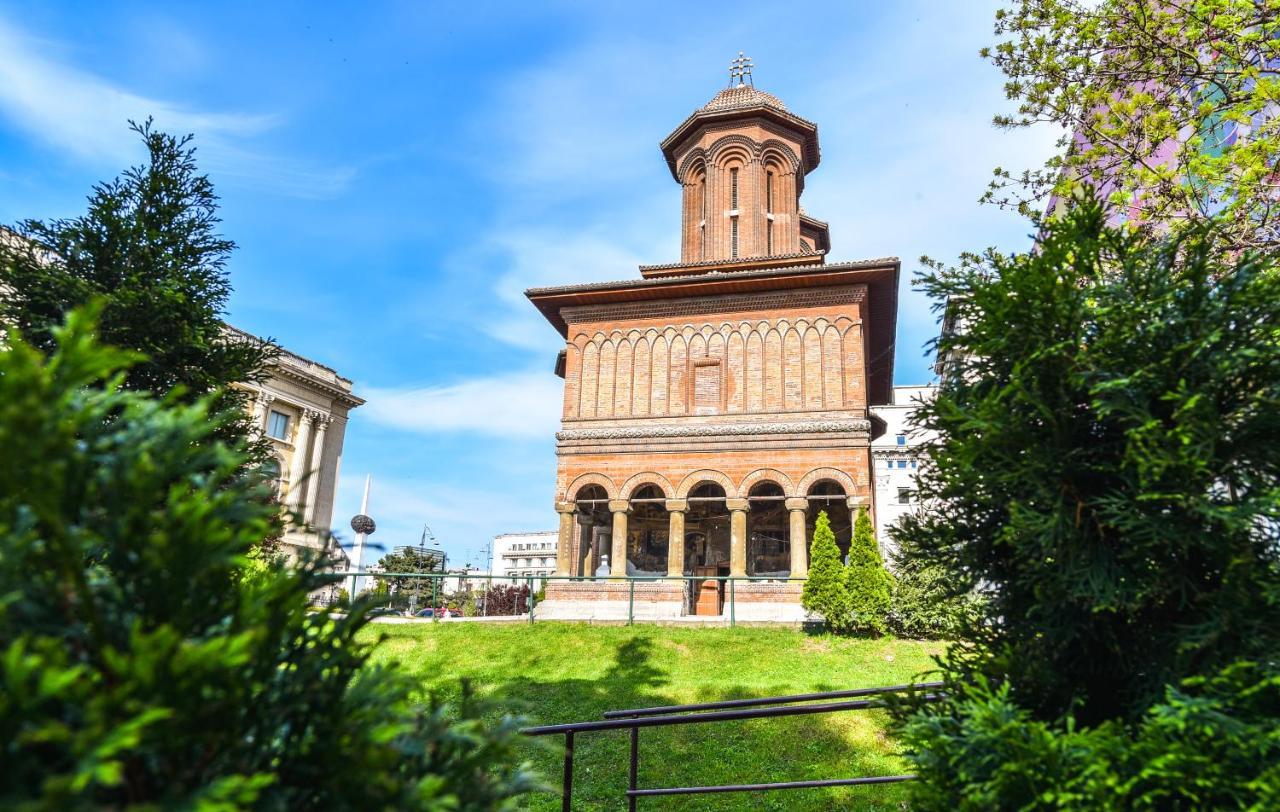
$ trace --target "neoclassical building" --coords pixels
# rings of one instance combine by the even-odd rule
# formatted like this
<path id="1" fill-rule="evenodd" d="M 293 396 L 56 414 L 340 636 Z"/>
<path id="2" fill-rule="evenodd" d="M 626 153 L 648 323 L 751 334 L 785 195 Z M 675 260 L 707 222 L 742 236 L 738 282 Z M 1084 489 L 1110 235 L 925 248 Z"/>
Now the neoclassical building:
<path id="1" fill-rule="evenodd" d="M 253 421 L 273 446 L 279 493 L 284 506 L 304 519 L 305 526 L 289 526 L 282 540 L 283 551 L 290 560 L 297 560 L 303 548 L 317 550 L 329 548 L 327 534 L 331 525 L 334 500 L 349 410 L 364 404 L 364 400 L 353 394 L 351 381 L 339 375 L 332 369 L 282 348 L 263 382 L 237 385 L 252 393 Z M 260 339 L 228 325 L 229 335 L 256 342 Z M 329 552 L 343 558 L 341 549 L 333 548 Z"/>
<path id="2" fill-rule="evenodd" d="M 761 616 L 777 617 L 775 604 L 796 604 L 801 585 L 781 580 L 808 574 L 808 540 L 818 511 L 827 510 L 842 548 L 851 540 L 851 508 L 873 505 L 871 407 L 891 402 L 899 261 L 895 258 L 827 263 L 828 224 L 806 214 L 799 204 L 806 178 L 820 163 L 817 126 L 789 111 L 777 97 L 756 89 L 738 60 L 729 85 L 681 123 L 660 145 L 672 176 L 682 189 L 681 261 L 639 268 L 639 279 L 527 290 L 526 295 L 566 340 L 556 370 L 565 379 L 562 426 L 557 435 L 556 510 L 560 513 L 557 574 L 591 576 L 607 564 L 611 578 L 721 574 L 758 579 L 735 584 L 739 618 L 752 617 L 748 604 L 758 602 Z M 588 601 L 617 601 L 631 587 L 620 579 L 553 583 L 547 589 L 546 612 Z M 654 616 L 695 611 L 693 596 L 680 594 L 684 582 L 648 582 L 637 593 Z"/>

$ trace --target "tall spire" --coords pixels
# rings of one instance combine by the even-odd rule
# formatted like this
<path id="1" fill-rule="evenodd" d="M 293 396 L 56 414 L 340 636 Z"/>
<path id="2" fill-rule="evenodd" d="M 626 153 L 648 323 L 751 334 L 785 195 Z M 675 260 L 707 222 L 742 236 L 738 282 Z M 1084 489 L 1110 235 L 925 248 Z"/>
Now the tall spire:
<path id="1" fill-rule="evenodd" d="M 734 80 L 737 79 L 737 86 L 742 87 L 749 83 L 754 88 L 754 83 L 752 74 L 753 66 L 753 62 L 751 58 L 745 56 L 743 51 L 739 51 L 738 55 L 730 64 L 730 87 L 734 86 Z"/>

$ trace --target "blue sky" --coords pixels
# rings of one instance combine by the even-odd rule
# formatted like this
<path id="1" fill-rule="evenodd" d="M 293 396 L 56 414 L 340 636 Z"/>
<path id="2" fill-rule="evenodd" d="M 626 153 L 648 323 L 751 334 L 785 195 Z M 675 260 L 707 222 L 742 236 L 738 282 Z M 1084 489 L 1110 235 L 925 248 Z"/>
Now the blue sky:
<path id="1" fill-rule="evenodd" d="M 550 372 L 561 339 L 521 296 L 528 286 L 637 277 L 637 265 L 677 260 L 680 196 L 656 144 L 727 82 L 727 62 L 741 49 L 756 60 L 755 82 L 819 127 L 823 164 L 809 177 L 802 203 L 811 214 L 831 223 L 833 261 L 897 255 L 904 260 L 895 376 L 899 384 L 924 382 L 931 377 L 922 347 L 937 329 L 928 302 L 910 287 L 921 253 L 945 259 L 990 245 L 1023 251 L 1028 227 L 1014 215 L 976 203 L 994 166 L 1034 166 L 1052 150 L 1053 131 L 1004 133 L 991 127 L 991 115 L 1007 109 L 998 72 L 976 54 L 990 40 L 993 3 L 809 2 L 784 13 L 778 3 L 155 3 L 0 2 L 0 222 L 78 214 L 90 186 L 142 158 L 125 119 L 152 116 L 166 130 L 196 133 L 199 159 L 222 195 L 223 231 L 240 245 L 232 261 L 231 322 L 339 370 L 369 402 L 349 422 L 334 525 L 341 530 L 357 507 L 365 473 L 375 476 L 371 504 L 383 545 L 414 543 L 426 522 L 456 564 L 481 561 L 478 551 L 494 533 L 553 528 L 554 441 L 561 381 Z"/>

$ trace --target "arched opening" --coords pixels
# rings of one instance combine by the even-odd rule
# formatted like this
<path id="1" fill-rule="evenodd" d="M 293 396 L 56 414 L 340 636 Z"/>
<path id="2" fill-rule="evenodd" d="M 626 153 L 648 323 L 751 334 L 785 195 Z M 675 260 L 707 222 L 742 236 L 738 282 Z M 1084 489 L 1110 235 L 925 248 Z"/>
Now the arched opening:
<path id="1" fill-rule="evenodd" d="M 726 505 L 724 488 L 715 482 L 704 482 L 692 489 L 687 497 L 688 507 L 685 522 L 685 575 L 728 575 L 730 556 L 730 516 Z"/>
<path id="2" fill-rule="evenodd" d="M 669 517 L 666 510 L 664 493 L 658 486 L 650 484 L 636 489 L 630 498 L 631 513 L 628 521 L 627 544 L 627 575 L 641 577 L 660 577 L 666 575 L 669 535 Z"/>
<path id="3" fill-rule="evenodd" d="M 600 484 L 589 484 L 580 488 L 574 497 L 576 512 L 577 532 L 574 536 L 574 548 L 571 553 L 570 575 L 593 577 L 602 566 L 603 558 L 607 557 L 610 545 L 611 515 L 608 506 L 608 494 Z"/>
<path id="4" fill-rule="evenodd" d="M 852 514 L 848 504 L 848 498 L 842 485 L 836 481 L 827 479 L 816 482 L 810 487 L 807 495 L 808 505 L 806 520 L 806 539 L 811 548 L 815 524 L 819 513 L 825 511 L 827 515 L 843 560 L 847 557 L 851 542 L 852 532 Z"/>
<path id="5" fill-rule="evenodd" d="M 747 546 L 747 574 L 751 576 L 784 578 L 790 575 L 790 549 L 788 513 L 785 504 L 785 496 L 781 486 L 771 481 L 762 481 L 753 486 L 748 495 L 749 504 Z"/>

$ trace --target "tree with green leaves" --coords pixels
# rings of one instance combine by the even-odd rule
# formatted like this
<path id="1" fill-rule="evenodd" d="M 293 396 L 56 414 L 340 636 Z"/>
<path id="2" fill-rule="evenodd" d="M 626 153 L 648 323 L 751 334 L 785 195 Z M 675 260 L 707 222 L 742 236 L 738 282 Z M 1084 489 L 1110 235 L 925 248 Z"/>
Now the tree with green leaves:
<path id="1" fill-rule="evenodd" d="M 1280 244 L 1274 176 L 1280 157 L 1280 0 L 1010 0 L 1009 7 L 996 12 L 995 43 L 981 52 L 1004 73 L 1006 96 L 1017 103 L 1015 112 L 995 117 L 996 125 L 1011 128 L 1046 125 L 1061 128 L 1060 151 L 1042 166 L 1022 171 L 998 168 L 986 199 L 1038 217 L 1048 194 L 1066 201 L 1080 184 L 1104 191 L 1110 217 L 1174 229 L 1216 217 L 1222 240 L 1230 247 L 1275 247 Z"/>
<path id="2" fill-rule="evenodd" d="M 1047 226 L 1034 253 L 971 258 L 956 270 L 936 269 L 922 283 L 935 300 L 955 307 L 967 328 L 937 341 L 958 368 L 916 413 L 918 423 L 936 434 L 918 479 L 922 511 L 903 518 L 897 534 L 962 590 L 980 587 L 985 600 L 944 660 L 948 699 L 908 720 L 906 735 L 923 779 L 921 809 L 955 809 L 989 800 L 1028 799 L 1025 808 L 1090 808 L 1089 799 L 1063 791 L 1067 780 L 1044 767 L 1081 732 L 1118 738 L 1112 762 L 1058 762 L 1053 770 L 1093 770 L 1100 787 L 1127 792 L 1150 779 L 1145 802 L 1120 808 L 1220 808 L 1214 798 L 1245 797 L 1259 809 L 1280 795 L 1280 770 L 1256 784 L 1256 768 L 1277 754 L 1280 706 L 1280 444 L 1280 255 L 1236 252 L 1234 239 L 1207 227 L 1179 231 L 1156 243 L 1109 225 L 1100 203 L 1082 198 Z M 1220 785 L 1184 780 L 1196 770 L 1162 775 L 1157 759 L 1119 760 L 1149 734 L 1164 737 L 1168 753 L 1203 759 L 1205 741 L 1219 735 L 1238 744 Z M 1158 738 L 1142 751 L 1159 754 Z"/>
<path id="3" fill-rule="evenodd" d="M 17 329 L 33 345 L 48 352 L 56 345 L 55 332 L 70 310 L 100 300 L 99 334 L 104 343 L 141 353 L 143 357 L 125 372 L 124 388 L 164 396 L 177 389 L 188 403 L 212 393 L 221 406 L 244 406 L 244 396 L 229 385 L 258 380 L 277 350 L 269 344 L 230 338 L 223 323 L 231 287 L 225 266 L 235 244 L 218 234 L 218 201 L 210 179 L 198 170 L 191 136 L 177 137 L 154 130 L 150 120 L 142 124 L 130 123 L 148 152 L 148 161 L 93 189 L 85 215 L 47 222 L 27 220 L 12 227 L 10 236 L 0 233 L 0 321 Z M 224 423 L 224 430 L 248 437 L 249 420 L 242 408 L 236 420 Z"/>
<path id="4" fill-rule="evenodd" d="M 852 626 L 854 630 L 881 635 L 888 630 L 887 618 L 890 610 L 893 578 L 885 567 L 867 508 L 863 505 L 858 511 L 853 530 L 851 546 L 845 571 L 845 579 L 852 615 Z"/>
<path id="5" fill-rule="evenodd" d="M 801 602 L 804 609 L 823 618 L 829 630 L 836 633 L 842 633 L 850 630 L 852 606 L 846 584 L 845 569 L 826 511 L 821 511 L 817 516 L 810 552 L 810 566 L 808 576 L 802 588 Z"/>
<path id="6" fill-rule="evenodd" d="M 497 716 L 464 687 L 460 704 L 415 703 L 416 682 L 395 667 L 370 665 L 372 642 L 365 636 L 367 604 L 342 615 L 308 611 L 307 595 L 333 582 L 312 563 L 241 577 L 247 560 L 275 517 L 264 475 L 247 465 L 245 442 L 217 439 L 234 416 L 214 409 L 214 397 L 161 399 L 123 386 L 138 354 L 97 345 L 92 317 L 73 312 L 66 327 L 50 330 L 48 358 L 14 333 L 0 354 L 0 655 L 0 740 L 5 743 L 4 769 L 0 771 L 0 807 L 30 809 L 503 809 L 534 785 L 518 756 L 517 720 Z"/>
<path id="7" fill-rule="evenodd" d="M 897 545 L 892 555 L 893 579 L 891 606 L 888 622 L 893 634 L 907 638 L 952 640 L 958 635 L 966 622 L 971 622 L 980 610 L 981 594 L 965 584 L 958 585 L 947 569 L 915 549 L 910 540 L 900 539 L 891 531 Z"/>

